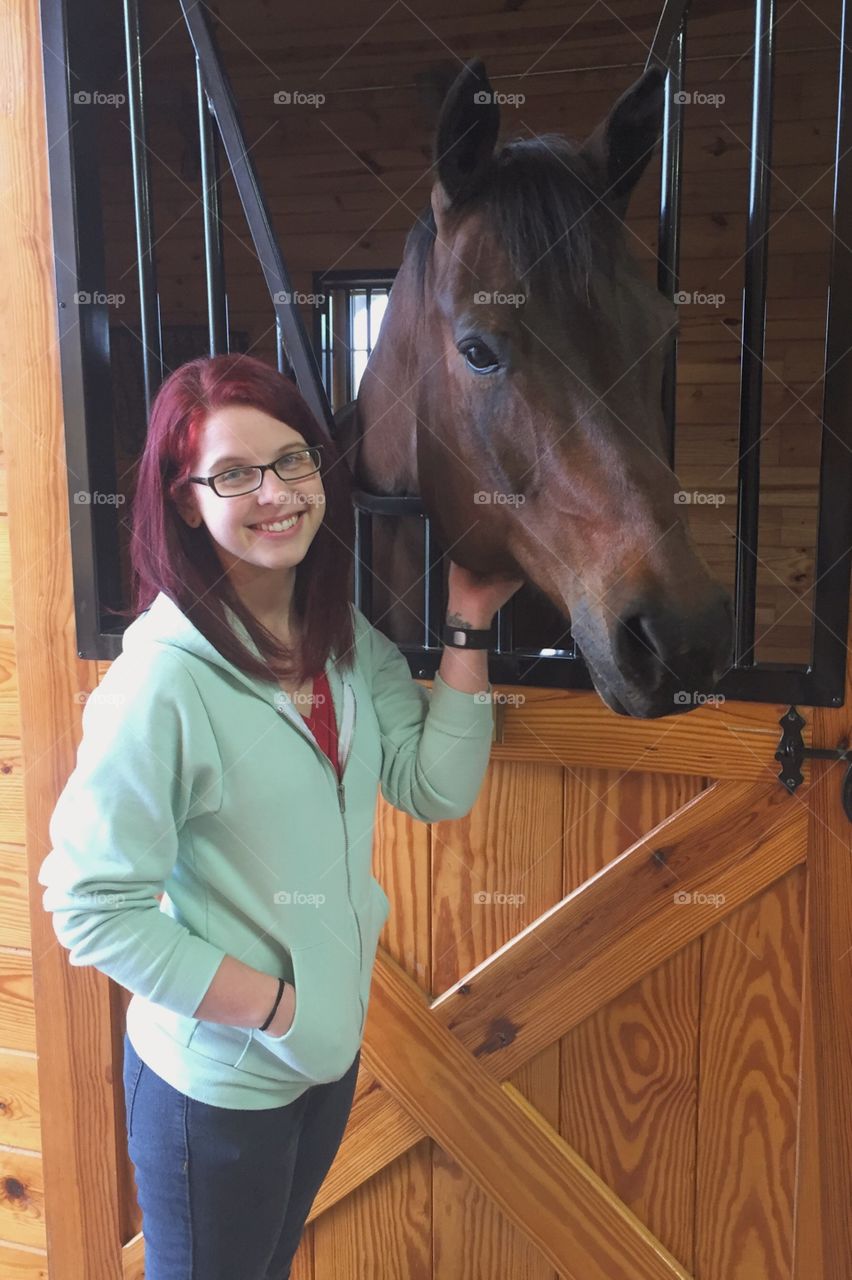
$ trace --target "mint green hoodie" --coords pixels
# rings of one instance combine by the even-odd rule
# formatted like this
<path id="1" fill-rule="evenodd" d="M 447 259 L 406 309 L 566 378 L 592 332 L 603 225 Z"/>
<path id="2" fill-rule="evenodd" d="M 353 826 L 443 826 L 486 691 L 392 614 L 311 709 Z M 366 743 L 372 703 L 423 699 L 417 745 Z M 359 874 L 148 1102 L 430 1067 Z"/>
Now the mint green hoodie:
<path id="1" fill-rule="evenodd" d="M 339 733 L 342 783 L 287 694 L 273 681 L 256 681 L 223 658 L 170 598 L 162 593 L 124 632 L 123 649 L 85 705 L 77 761 L 49 822 L 51 849 L 39 871 L 44 903 L 71 964 L 94 966 L 134 993 L 127 1012 L 127 1032 L 139 1056 L 172 1086 L 205 1104 L 257 1110 L 287 1104 L 312 1084 L 339 1079 L 351 1064 L 362 1040 L 377 940 L 389 912 L 388 898 L 370 872 L 378 786 L 389 803 L 424 823 L 463 816 L 471 810 L 488 765 L 493 723 L 491 696 L 463 693 L 436 676 L 431 691 L 414 682 L 402 653 L 353 606 L 356 661 L 352 672 L 338 672 L 333 654 L 326 666 Z M 193 1017 L 225 954 L 295 984 L 295 1018 L 283 1037 Z M 250 649 L 258 651 L 231 610 L 228 618 Z"/>

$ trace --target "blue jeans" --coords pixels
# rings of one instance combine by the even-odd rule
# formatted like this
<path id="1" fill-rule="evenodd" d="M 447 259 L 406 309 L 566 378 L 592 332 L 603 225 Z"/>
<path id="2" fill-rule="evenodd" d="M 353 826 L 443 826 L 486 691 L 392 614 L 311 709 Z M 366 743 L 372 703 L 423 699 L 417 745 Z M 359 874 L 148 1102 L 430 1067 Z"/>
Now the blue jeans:
<path id="1" fill-rule="evenodd" d="M 123 1077 L 129 1154 L 133 1163 L 145 1242 L 145 1278 L 153 1280 L 287 1280 L 309 1210 L 340 1145 L 351 1109 L 361 1052 L 340 1080 L 310 1087 L 292 1103 L 272 1109 L 246 1110 L 217 1107 L 192 1099 L 170 1086 L 139 1058 L 125 1032 Z"/>

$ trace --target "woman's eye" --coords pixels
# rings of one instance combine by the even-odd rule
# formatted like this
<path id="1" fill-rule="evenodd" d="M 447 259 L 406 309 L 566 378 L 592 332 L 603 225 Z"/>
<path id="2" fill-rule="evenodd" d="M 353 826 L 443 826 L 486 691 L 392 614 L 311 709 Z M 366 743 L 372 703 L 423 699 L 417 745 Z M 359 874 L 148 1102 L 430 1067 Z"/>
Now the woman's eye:
<path id="1" fill-rule="evenodd" d="M 468 343 L 460 349 L 469 368 L 478 373 L 490 373 L 499 367 L 499 360 L 486 344 L 477 340 Z"/>
<path id="2" fill-rule="evenodd" d="M 246 468 L 234 468 L 222 474 L 219 479 L 226 483 L 242 479 L 246 477 L 250 469 Z"/>

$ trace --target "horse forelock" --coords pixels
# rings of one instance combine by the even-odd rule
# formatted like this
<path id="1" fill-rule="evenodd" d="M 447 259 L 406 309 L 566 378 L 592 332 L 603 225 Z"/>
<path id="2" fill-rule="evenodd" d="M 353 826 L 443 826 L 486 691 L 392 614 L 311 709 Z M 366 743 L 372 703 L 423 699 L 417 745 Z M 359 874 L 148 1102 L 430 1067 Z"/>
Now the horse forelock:
<path id="1" fill-rule="evenodd" d="M 614 268 L 614 255 L 605 247 L 613 225 L 612 213 L 602 200 L 594 171 L 574 143 L 561 134 L 545 134 L 535 137 L 510 139 L 499 149 L 475 190 L 449 207 L 449 216 L 480 216 L 486 229 L 504 250 L 514 275 L 528 294 L 542 297 L 551 305 L 563 307 L 580 302 L 589 306 L 589 282 L 593 267 L 610 275 Z M 424 291 L 427 267 L 438 229 L 431 205 L 427 205 L 409 234 L 405 247 L 420 293 Z"/>

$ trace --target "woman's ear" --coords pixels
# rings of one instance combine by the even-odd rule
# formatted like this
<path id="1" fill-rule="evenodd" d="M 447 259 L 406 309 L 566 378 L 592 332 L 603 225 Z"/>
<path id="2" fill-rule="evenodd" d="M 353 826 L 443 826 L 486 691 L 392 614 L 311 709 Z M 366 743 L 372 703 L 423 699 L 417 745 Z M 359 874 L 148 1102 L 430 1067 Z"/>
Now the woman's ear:
<path id="1" fill-rule="evenodd" d="M 177 490 L 173 487 L 169 490 L 169 494 L 179 513 L 189 527 L 196 528 L 201 524 L 202 518 L 197 509 L 195 498 L 191 493 L 188 485 L 182 485 Z"/>

